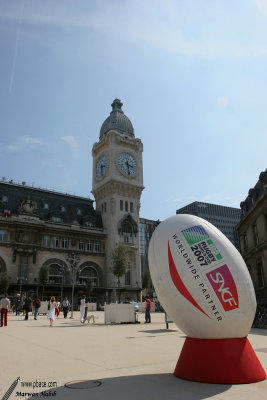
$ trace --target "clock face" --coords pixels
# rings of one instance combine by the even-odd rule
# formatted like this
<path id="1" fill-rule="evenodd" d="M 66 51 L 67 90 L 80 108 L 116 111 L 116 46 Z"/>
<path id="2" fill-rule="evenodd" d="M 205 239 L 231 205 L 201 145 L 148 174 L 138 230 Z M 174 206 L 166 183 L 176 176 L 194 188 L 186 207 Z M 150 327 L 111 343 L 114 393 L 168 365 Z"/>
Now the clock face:
<path id="1" fill-rule="evenodd" d="M 98 178 L 102 178 L 105 174 L 107 169 L 108 163 L 107 157 L 106 156 L 102 156 L 98 161 L 96 165 L 96 175 Z"/>
<path id="2" fill-rule="evenodd" d="M 121 153 L 118 158 L 118 166 L 121 172 L 126 175 L 129 176 L 133 176 L 136 174 L 137 168 L 136 161 L 134 158 L 134 157 L 127 153 Z"/>

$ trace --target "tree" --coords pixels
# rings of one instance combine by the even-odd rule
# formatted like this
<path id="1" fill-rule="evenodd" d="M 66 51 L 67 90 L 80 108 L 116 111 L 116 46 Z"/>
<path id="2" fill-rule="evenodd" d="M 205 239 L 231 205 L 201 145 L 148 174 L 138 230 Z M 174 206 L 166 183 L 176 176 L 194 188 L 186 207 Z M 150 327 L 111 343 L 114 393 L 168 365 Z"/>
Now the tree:
<path id="1" fill-rule="evenodd" d="M 48 282 L 48 267 L 44 266 L 43 265 L 40 269 L 39 274 L 39 284 L 43 287 L 42 294 L 42 302 L 43 300 L 44 291 L 44 287 Z"/>
<path id="2" fill-rule="evenodd" d="M 10 281 L 9 277 L 6 272 L 1 272 L 0 275 L 0 293 L 6 293 L 8 290 Z"/>
<path id="3" fill-rule="evenodd" d="M 142 281 L 142 289 L 147 289 L 151 291 L 152 289 L 152 282 L 150 274 L 149 269 L 147 269 L 143 272 Z"/>
<path id="4" fill-rule="evenodd" d="M 123 277 L 128 270 L 128 257 L 127 250 L 123 243 L 118 243 L 115 247 L 111 253 L 111 266 L 112 264 L 111 270 L 115 277 L 116 276 L 118 280 L 119 298 L 119 303 L 120 301 L 120 281 L 121 277 Z"/>

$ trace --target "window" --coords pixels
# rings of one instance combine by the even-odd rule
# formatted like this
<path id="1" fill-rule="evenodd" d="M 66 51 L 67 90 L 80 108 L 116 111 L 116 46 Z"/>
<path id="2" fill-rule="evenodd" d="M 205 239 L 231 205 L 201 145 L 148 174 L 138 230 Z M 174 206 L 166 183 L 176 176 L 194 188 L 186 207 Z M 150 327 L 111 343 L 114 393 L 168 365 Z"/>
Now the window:
<path id="1" fill-rule="evenodd" d="M 27 272 L 28 260 L 28 256 L 22 255 L 20 257 L 19 277 L 18 278 L 20 284 L 25 283 L 27 280 Z"/>
<path id="2" fill-rule="evenodd" d="M 48 283 L 50 284 L 63 285 L 64 281 L 64 271 L 60 265 L 56 264 L 52 264 L 49 266 L 48 275 Z"/>
<path id="3" fill-rule="evenodd" d="M 44 203 L 44 209 L 48 210 L 49 208 L 49 207 L 48 203 Z"/>
<path id="4" fill-rule="evenodd" d="M 86 221 L 83 225 L 87 227 L 94 227 L 94 224 L 92 222 Z"/>
<path id="5" fill-rule="evenodd" d="M 123 200 L 120 200 L 120 210 L 123 211 Z"/>
<path id="6" fill-rule="evenodd" d="M 54 248 L 58 248 L 59 246 L 59 238 L 57 237 L 53 237 L 53 246 Z"/>
<path id="7" fill-rule="evenodd" d="M 259 242 L 258 234 L 257 230 L 257 226 L 255 225 L 254 224 L 253 229 L 254 245 L 257 246 Z"/>
<path id="8" fill-rule="evenodd" d="M 66 238 L 62 238 L 62 248 L 67 248 L 68 246 L 68 240 Z"/>
<path id="9" fill-rule="evenodd" d="M 66 207 L 65 206 L 61 206 L 60 208 L 61 212 L 65 212 L 66 211 Z"/>
<path id="10" fill-rule="evenodd" d="M 62 218 L 57 216 L 52 216 L 51 219 L 51 221 L 56 222 L 62 222 Z"/>
<path id="11" fill-rule="evenodd" d="M 108 211 L 107 210 L 107 205 L 105 201 L 104 206 L 104 212 Z"/>
<path id="12" fill-rule="evenodd" d="M 104 209 L 103 202 L 101 205 L 101 211 L 103 214 Z"/>
<path id="13" fill-rule="evenodd" d="M 125 201 L 125 211 L 128 212 L 128 203 L 129 202 Z"/>
<path id="14" fill-rule="evenodd" d="M 84 250 L 84 241 L 81 241 L 80 239 L 79 244 L 79 250 Z"/>
<path id="15" fill-rule="evenodd" d="M 96 271 L 95 268 L 91 267 L 88 266 L 88 267 L 83 268 L 79 275 L 79 284 L 84 285 L 85 285 L 90 281 L 92 285 L 92 287 L 96 287 L 99 285 L 98 276 Z"/>
<path id="16" fill-rule="evenodd" d="M 128 269 L 125 274 L 125 286 L 130 286 L 131 284 L 131 266 L 132 265 L 128 264 Z"/>
<path id="17" fill-rule="evenodd" d="M 6 242 L 7 238 L 7 231 L 5 230 L 0 230 L 0 242 Z"/>
<path id="18" fill-rule="evenodd" d="M 258 284 L 259 289 L 260 287 L 264 287 L 265 283 L 264 275 L 263 270 L 262 260 L 258 260 L 257 265 Z"/>
<path id="19" fill-rule="evenodd" d="M 50 236 L 46 235 L 43 237 L 43 245 L 46 247 L 50 247 Z"/>
<path id="20" fill-rule="evenodd" d="M 92 241 L 88 241 L 90 242 L 87 242 L 87 251 L 92 251 L 93 247 Z"/>
<path id="21" fill-rule="evenodd" d="M 123 239 L 124 239 L 124 243 L 129 243 L 129 234 L 124 234 Z"/>
<path id="22" fill-rule="evenodd" d="M 82 215 L 82 213 L 81 209 L 77 209 L 77 215 Z"/>
<path id="23" fill-rule="evenodd" d="M 133 213 L 133 204 L 134 203 L 130 202 L 130 212 Z"/>
<path id="24" fill-rule="evenodd" d="M 95 245 L 95 250 L 96 252 L 100 252 L 100 242 L 96 242 Z"/>
<path id="25" fill-rule="evenodd" d="M 247 235 L 244 235 L 244 250 L 246 253 L 248 249 L 247 240 Z"/>
<path id="26" fill-rule="evenodd" d="M 2 197 L 2 201 L 3 203 L 7 203 L 8 201 L 8 199 L 6 195 L 3 195 Z"/>

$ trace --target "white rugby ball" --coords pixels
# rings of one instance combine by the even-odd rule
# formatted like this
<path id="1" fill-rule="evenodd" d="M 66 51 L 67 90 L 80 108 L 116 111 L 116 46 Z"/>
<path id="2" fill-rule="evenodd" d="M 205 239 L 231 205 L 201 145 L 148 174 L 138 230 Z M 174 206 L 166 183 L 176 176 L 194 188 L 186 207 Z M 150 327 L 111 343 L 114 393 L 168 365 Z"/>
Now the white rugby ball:
<path id="1" fill-rule="evenodd" d="M 194 338 L 235 338 L 247 336 L 252 325 L 256 309 L 256 301 L 254 288 L 246 265 L 241 255 L 231 242 L 214 226 L 202 218 L 191 215 L 182 214 L 170 217 L 161 223 L 154 232 L 150 242 L 148 256 L 150 273 L 158 299 L 168 315 L 187 336 Z"/>

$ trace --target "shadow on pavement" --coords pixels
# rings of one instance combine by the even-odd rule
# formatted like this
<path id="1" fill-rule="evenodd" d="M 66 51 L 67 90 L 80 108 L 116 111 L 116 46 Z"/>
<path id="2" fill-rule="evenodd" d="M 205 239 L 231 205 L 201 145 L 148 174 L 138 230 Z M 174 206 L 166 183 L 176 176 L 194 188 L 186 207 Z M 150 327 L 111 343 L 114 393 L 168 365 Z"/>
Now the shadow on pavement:
<path id="1" fill-rule="evenodd" d="M 113 400 L 117 399 L 134 400 L 149 400 L 147 399 L 160 400 L 164 399 L 173 400 L 200 400 L 209 398 L 225 392 L 231 388 L 231 385 L 211 384 L 200 383 L 183 380 L 176 377 L 172 374 L 149 374 L 147 375 L 141 375 L 117 377 L 93 380 L 89 380 L 66 382 L 65 386 L 58 387 L 56 390 L 53 389 L 42 395 L 40 391 L 36 391 L 34 395 L 27 396 L 27 400 L 33 397 L 53 397 L 57 400 L 69 399 L 82 400 L 88 399 L 101 400 Z"/>

